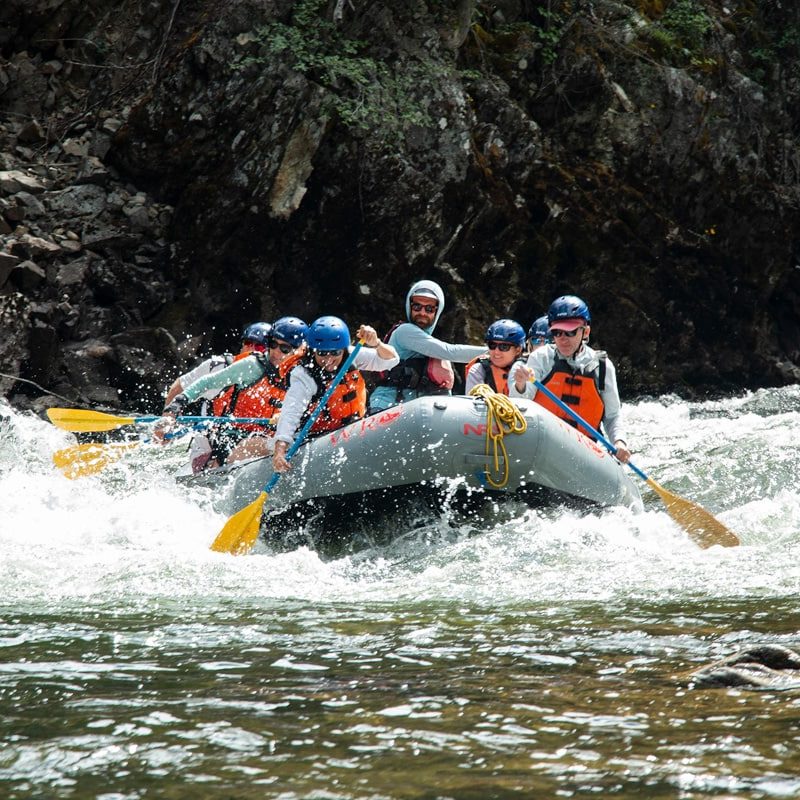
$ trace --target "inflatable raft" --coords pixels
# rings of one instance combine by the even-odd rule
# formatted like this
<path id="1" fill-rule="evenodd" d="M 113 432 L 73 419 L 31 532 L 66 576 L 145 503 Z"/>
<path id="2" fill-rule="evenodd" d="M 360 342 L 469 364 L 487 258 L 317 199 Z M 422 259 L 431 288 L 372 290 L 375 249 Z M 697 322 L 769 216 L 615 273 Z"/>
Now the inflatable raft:
<path id="1" fill-rule="evenodd" d="M 637 486 L 626 469 L 602 447 L 531 400 L 514 400 L 523 432 L 506 434 L 500 439 L 487 439 L 487 402 L 483 398 L 460 396 L 422 397 L 358 421 L 339 430 L 310 440 L 297 451 L 290 470 L 275 486 L 265 506 L 269 533 L 300 527 L 311 517 L 326 516 L 321 529 L 331 531 L 331 516 L 346 528 L 356 511 L 373 520 L 376 509 L 388 506 L 392 514 L 412 496 L 440 496 L 493 500 L 503 495 L 526 499 L 573 500 L 600 506 L 622 505 L 639 511 L 643 504 Z M 271 459 L 260 458 L 194 476 L 183 476 L 180 481 L 214 488 L 214 508 L 228 517 L 255 500 L 272 475 Z"/>

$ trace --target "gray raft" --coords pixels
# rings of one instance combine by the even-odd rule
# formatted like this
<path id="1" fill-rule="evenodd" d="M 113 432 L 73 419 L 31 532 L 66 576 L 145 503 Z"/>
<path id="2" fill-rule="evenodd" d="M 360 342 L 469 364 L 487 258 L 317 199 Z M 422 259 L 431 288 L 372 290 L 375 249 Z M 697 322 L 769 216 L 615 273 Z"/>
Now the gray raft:
<path id="1" fill-rule="evenodd" d="M 503 471 L 494 472 L 494 459 L 486 456 L 486 431 L 487 407 L 483 399 L 463 396 L 420 398 L 389 409 L 307 442 L 292 459 L 293 469 L 282 477 L 271 493 L 266 509 L 271 513 L 289 509 L 292 505 L 316 498 L 340 498 L 399 487 L 459 485 L 471 491 L 496 490 L 487 483 L 487 470 L 496 481 Z M 531 486 L 545 487 L 563 495 L 606 506 L 622 505 L 640 511 L 643 502 L 629 471 L 600 446 L 533 401 L 514 400 L 527 421 L 527 430 L 521 434 L 507 434 L 504 439 L 508 460 L 508 480 L 501 492 L 513 493 Z M 254 500 L 272 476 L 271 458 L 260 458 L 200 476 L 183 478 L 187 482 L 216 488 L 215 508 L 220 512 L 230 516 Z"/>

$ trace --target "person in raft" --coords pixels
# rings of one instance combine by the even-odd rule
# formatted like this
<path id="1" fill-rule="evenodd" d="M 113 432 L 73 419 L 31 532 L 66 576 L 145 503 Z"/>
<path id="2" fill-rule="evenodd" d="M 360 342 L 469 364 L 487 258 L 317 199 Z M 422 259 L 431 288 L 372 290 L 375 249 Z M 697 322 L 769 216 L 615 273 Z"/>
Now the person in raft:
<path id="1" fill-rule="evenodd" d="M 594 350 L 587 343 L 590 331 L 591 316 L 587 304 L 578 296 L 566 295 L 554 300 L 548 310 L 549 331 L 554 342 L 539 348 L 529 355 L 525 364 L 520 363 L 513 365 L 509 378 L 510 396 L 532 398 L 569 424 L 586 433 L 574 419 L 537 388 L 533 380 L 537 379 L 594 428 L 599 430 L 602 423 L 607 437 L 617 449 L 616 456 L 621 463 L 628 463 L 631 454 L 626 441 L 621 416 L 621 407 L 614 365 L 604 351 Z"/>
<path id="2" fill-rule="evenodd" d="M 287 376 L 290 357 L 302 354 L 305 350 L 308 325 L 298 317 L 282 317 L 272 325 L 266 352 L 256 352 L 236 361 L 227 368 L 199 379 L 183 390 L 165 410 L 165 418 L 179 416 L 187 405 L 211 389 L 217 393 L 212 403 L 213 415 L 271 419 L 279 412 L 288 386 Z M 273 432 L 268 426 L 255 423 L 236 423 L 217 426 L 209 432 L 205 460 L 199 455 L 192 456 L 192 470 L 195 474 L 202 469 L 271 454 Z"/>
<path id="3" fill-rule="evenodd" d="M 228 353 L 210 356 L 191 370 L 183 374 L 176 379 L 167 391 L 164 403 L 164 409 L 187 387 L 200 378 L 223 369 L 231 364 L 238 358 L 242 358 L 255 351 L 265 352 L 272 326 L 269 322 L 256 322 L 247 326 L 242 333 L 241 348 L 238 356 Z M 200 402 L 199 414 L 204 416 L 210 413 L 210 402 L 216 395 L 216 390 L 210 390 L 201 397 Z"/>
<path id="4" fill-rule="evenodd" d="M 523 327 L 514 320 L 502 319 L 496 321 L 489 326 L 484 337 L 489 353 L 473 360 L 467 367 L 465 393 L 469 394 L 472 388 L 480 384 L 487 384 L 494 392 L 509 395 L 508 383 L 509 371 L 514 363 L 521 360 L 526 337 Z"/>
<path id="5" fill-rule="evenodd" d="M 527 341 L 529 354 L 545 344 L 553 344 L 553 339 L 549 330 L 549 322 L 546 314 L 537 318 L 532 324 L 528 332 L 528 337 Z"/>
<path id="6" fill-rule="evenodd" d="M 346 356 L 351 350 L 349 329 L 344 321 L 334 316 L 323 316 L 314 321 L 308 329 L 308 349 L 306 353 L 292 357 L 293 363 L 289 364 L 288 378 L 289 382 L 275 436 L 273 467 L 276 472 L 284 472 L 291 468 L 285 456 L 298 430 L 307 420 L 330 385 Z M 366 415 L 366 385 L 360 370 L 379 371 L 392 369 L 400 361 L 394 348 L 380 340 L 374 328 L 362 324 L 356 333 L 365 346 L 358 351 L 349 370 L 336 388 L 309 431 L 309 437 L 332 431 Z"/>
<path id="7" fill-rule="evenodd" d="M 400 322 L 390 331 L 388 342 L 398 353 L 400 363 L 380 377 L 369 399 L 369 412 L 374 413 L 397 404 L 420 396 L 451 393 L 455 377 L 451 362 L 466 363 L 485 353 L 485 347 L 462 344 L 451 344 L 434 337 L 433 332 L 444 310 L 444 292 L 438 284 L 429 280 L 419 280 L 411 286 L 406 296 L 405 307 L 407 322 Z"/>

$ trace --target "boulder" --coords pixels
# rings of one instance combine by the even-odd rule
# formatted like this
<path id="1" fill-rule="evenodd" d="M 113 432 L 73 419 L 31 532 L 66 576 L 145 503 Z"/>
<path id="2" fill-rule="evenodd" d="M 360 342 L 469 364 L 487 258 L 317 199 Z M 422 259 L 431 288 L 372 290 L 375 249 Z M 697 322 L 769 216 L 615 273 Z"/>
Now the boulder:
<path id="1" fill-rule="evenodd" d="M 33 194 L 37 194 L 45 191 L 45 184 L 37 177 L 21 170 L 9 170 L 7 171 L 0 171 L 0 192 L 7 195 L 11 195 L 20 192 L 25 191 Z"/>
<path id="2" fill-rule="evenodd" d="M 765 644 L 751 647 L 694 671 L 689 676 L 690 684 L 695 687 L 736 687 L 779 690 L 792 689 L 800 689 L 800 654 L 782 645 Z"/>

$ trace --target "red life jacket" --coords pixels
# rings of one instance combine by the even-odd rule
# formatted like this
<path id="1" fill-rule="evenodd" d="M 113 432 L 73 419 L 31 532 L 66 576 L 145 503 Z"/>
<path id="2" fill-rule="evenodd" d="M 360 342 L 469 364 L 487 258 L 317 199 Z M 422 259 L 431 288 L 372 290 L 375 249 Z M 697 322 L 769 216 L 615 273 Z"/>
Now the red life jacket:
<path id="1" fill-rule="evenodd" d="M 594 428 L 599 429 L 604 413 L 605 407 L 600 392 L 605 388 L 606 354 L 598 350 L 599 366 L 587 374 L 571 368 L 564 359 L 557 356 L 552 370 L 541 383 L 558 397 Z M 542 392 L 537 392 L 534 399 L 558 417 L 582 432 L 587 433 L 574 419 Z"/>
<path id="2" fill-rule="evenodd" d="M 486 384 L 494 391 L 505 395 L 509 395 L 508 379 L 511 367 L 518 361 L 523 361 L 522 356 L 516 359 L 506 368 L 500 368 L 492 365 L 489 356 L 479 356 L 470 361 L 465 369 L 465 375 L 469 375 L 470 370 L 476 363 L 481 366 L 483 373 L 483 378 L 482 382 Z"/>
<path id="3" fill-rule="evenodd" d="M 271 418 L 281 406 L 289 384 L 281 374 L 280 370 L 274 367 L 262 352 L 240 354 L 235 360 L 252 355 L 256 357 L 264 371 L 263 377 L 247 387 L 231 386 L 221 392 L 213 401 L 213 412 L 215 416 L 260 417 Z M 265 430 L 263 426 L 255 424 L 237 424 L 236 427 L 246 430 Z"/>
<path id="4" fill-rule="evenodd" d="M 365 416 L 367 404 L 367 388 L 363 377 L 357 368 L 351 367 L 333 392 L 309 431 L 310 436 L 338 429 L 349 423 Z M 317 388 L 301 419 L 302 425 L 307 421 L 315 409 L 319 401 L 327 390 L 335 374 L 328 373 L 316 364 L 312 352 L 290 356 L 281 363 L 280 370 L 287 380 L 290 372 L 299 363 L 307 370 L 314 380 Z"/>

